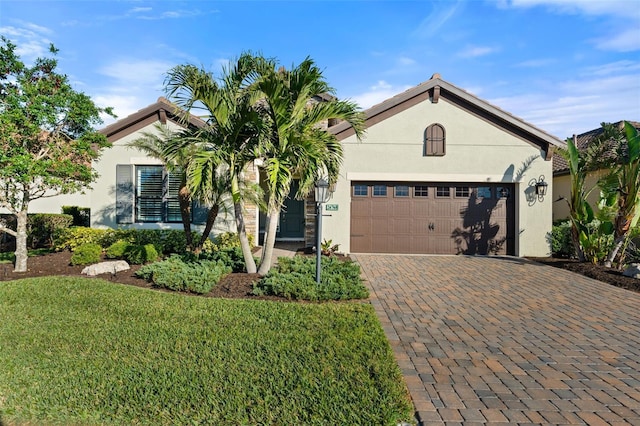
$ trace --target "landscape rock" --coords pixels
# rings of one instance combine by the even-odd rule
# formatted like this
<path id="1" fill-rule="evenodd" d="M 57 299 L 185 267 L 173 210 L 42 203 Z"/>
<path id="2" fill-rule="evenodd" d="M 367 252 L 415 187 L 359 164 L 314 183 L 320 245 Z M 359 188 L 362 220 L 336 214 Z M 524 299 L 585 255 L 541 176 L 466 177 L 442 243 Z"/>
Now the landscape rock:
<path id="1" fill-rule="evenodd" d="M 631 277 L 633 278 L 640 279 L 640 264 L 638 263 L 632 263 L 624 270 L 622 274 L 625 276 Z"/>
<path id="2" fill-rule="evenodd" d="M 85 267 L 81 272 L 81 274 L 89 276 L 94 276 L 102 274 L 115 274 L 120 271 L 130 270 L 129 264 L 123 260 L 118 260 L 116 261 L 108 261 L 95 264 Z"/>

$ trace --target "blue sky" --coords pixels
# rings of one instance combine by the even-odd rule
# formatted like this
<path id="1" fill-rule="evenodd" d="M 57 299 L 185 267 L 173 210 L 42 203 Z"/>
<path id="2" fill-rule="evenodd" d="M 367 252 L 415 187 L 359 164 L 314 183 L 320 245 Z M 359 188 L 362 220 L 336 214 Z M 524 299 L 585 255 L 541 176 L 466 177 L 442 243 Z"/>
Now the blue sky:
<path id="1" fill-rule="evenodd" d="M 310 56 L 321 68 L 340 98 L 352 98 L 365 109 L 440 73 L 442 78 L 562 139 L 600 126 L 601 121 L 640 120 L 640 8 L 638 0 L 501 0 L 447 1 L 50 1 L 1 0 L 0 5 L 0 33 L 17 44 L 23 60 L 29 62 L 38 56 L 47 55 L 49 42 L 59 48 L 59 70 L 69 76 L 74 87 L 90 95 L 100 106 L 113 106 L 120 119 L 162 97 L 164 74 L 173 66 L 186 63 L 201 65 L 217 74 L 223 64 L 247 50 L 276 58 L 287 67 Z"/>

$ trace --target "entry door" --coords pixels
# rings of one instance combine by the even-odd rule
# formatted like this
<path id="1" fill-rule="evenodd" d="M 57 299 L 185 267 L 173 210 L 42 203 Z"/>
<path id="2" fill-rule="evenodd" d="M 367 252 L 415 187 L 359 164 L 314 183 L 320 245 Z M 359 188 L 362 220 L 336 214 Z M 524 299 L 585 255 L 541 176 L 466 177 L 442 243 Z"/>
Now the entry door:
<path id="1" fill-rule="evenodd" d="M 284 205 L 281 211 L 277 236 L 278 239 L 289 239 L 304 240 L 305 221 L 305 205 L 303 200 L 296 200 L 295 195 L 298 189 L 298 181 L 293 181 L 291 187 L 290 193 L 284 203 Z"/>

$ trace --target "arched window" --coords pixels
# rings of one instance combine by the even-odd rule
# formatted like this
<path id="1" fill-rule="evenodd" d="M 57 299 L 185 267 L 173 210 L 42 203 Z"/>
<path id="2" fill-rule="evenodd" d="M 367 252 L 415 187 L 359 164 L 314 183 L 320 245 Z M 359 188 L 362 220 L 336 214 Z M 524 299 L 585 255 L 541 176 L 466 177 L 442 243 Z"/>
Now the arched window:
<path id="1" fill-rule="evenodd" d="M 424 138 L 424 156 L 445 156 L 445 130 L 443 126 L 436 123 L 428 126 L 425 131 Z"/>

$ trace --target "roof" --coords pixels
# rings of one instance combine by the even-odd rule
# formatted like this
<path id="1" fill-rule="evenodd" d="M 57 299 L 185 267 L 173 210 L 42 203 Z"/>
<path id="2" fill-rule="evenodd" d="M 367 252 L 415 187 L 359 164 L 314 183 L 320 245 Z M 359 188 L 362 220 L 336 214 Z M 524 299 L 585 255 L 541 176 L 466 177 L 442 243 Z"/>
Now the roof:
<path id="1" fill-rule="evenodd" d="M 602 126 L 579 135 L 574 135 L 574 136 L 578 150 L 583 150 L 597 137 L 603 133 L 603 129 Z M 554 154 L 553 159 L 553 174 L 558 175 L 569 174 L 569 167 L 567 161 L 560 154 Z M 624 129 L 624 121 L 622 120 L 612 124 L 620 129 Z M 635 127 L 640 130 L 640 122 L 626 120 Z M 611 155 L 615 155 L 613 145 L 610 151 Z"/>
<path id="2" fill-rule="evenodd" d="M 551 155 L 555 147 L 563 147 L 567 146 L 562 140 L 489 103 L 444 80 L 436 73 L 428 80 L 364 111 L 366 119 L 365 123 L 366 127 L 370 127 L 423 101 L 429 100 L 433 103 L 437 103 L 442 99 L 455 105 L 495 125 L 527 142 L 537 146 L 545 151 L 547 159 L 551 159 Z M 355 133 L 352 127 L 346 122 L 342 122 L 328 129 L 340 140 L 350 136 Z"/>
<path id="3" fill-rule="evenodd" d="M 206 125 L 204 121 L 195 116 L 186 114 L 186 112 L 163 97 L 159 97 L 156 102 L 100 130 L 100 133 L 104 134 L 111 143 L 137 131 L 149 125 L 158 121 L 164 124 L 169 120 L 179 124 L 183 122 L 187 119 L 189 123 L 197 127 L 202 127 Z"/>

